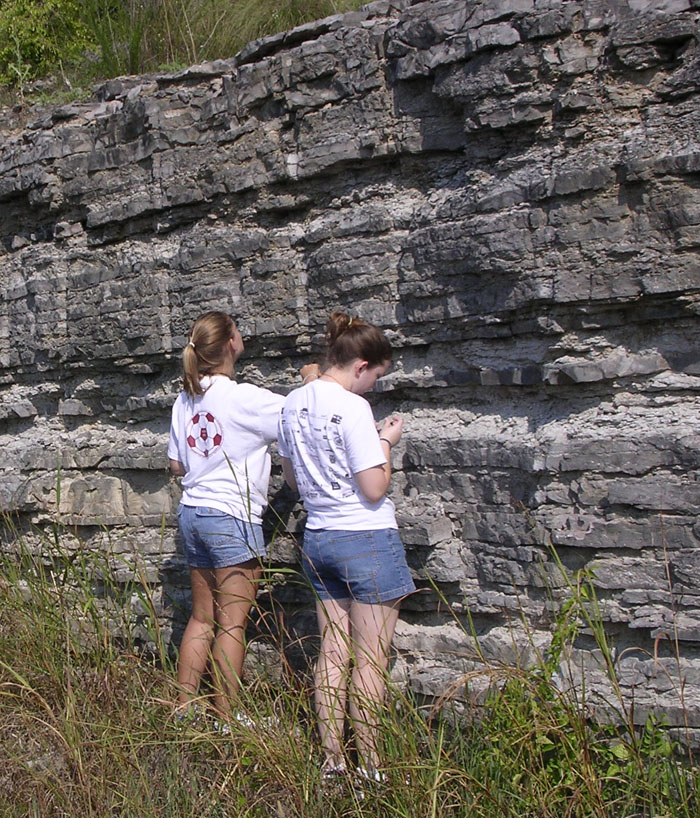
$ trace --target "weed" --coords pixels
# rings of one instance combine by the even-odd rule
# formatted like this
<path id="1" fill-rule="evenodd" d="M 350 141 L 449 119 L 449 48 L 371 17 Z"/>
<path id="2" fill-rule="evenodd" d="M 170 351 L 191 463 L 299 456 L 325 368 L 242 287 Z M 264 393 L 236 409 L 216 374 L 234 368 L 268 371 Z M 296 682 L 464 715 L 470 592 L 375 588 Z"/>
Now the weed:
<path id="1" fill-rule="evenodd" d="M 99 78 L 151 72 L 166 66 L 182 67 L 207 60 L 231 58 L 251 40 L 282 31 L 318 18 L 359 7 L 361 0 L 205 0 L 44 0 L 40 4 L 29 0 L 4 0 L 0 5 L 0 86 L 14 86 L 23 100 L 30 80 L 61 74 L 63 86 L 78 90 L 90 86 Z"/>
<path id="2" fill-rule="evenodd" d="M 0 813 L 6 816 L 168 816 L 316 817 L 357 816 L 443 818 L 468 815 L 477 818 L 601 818 L 617 816 L 696 816 L 698 773 L 661 721 L 652 718 L 639 730 L 618 705 L 618 721 L 597 721 L 580 689 L 562 689 L 559 673 L 582 623 L 596 634 L 603 656 L 611 652 L 598 621 L 594 589 L 586 572 L 570 576 L 566 599 L 555 611 L 550 648 L 530 670 L 485 663 L 481 674 L 491 678 L 490 693 L 482 704 L 465 704 L 457 717 L 454 698 L 447 694 L 438 707 L 426 707 L 409 692 L 392 687 L 387 705 L 377 713 L 386 781 L 379 784 L 358 781 L 351 773 L 330 785 L 322 784 L 308 673 L 278 683 L 262 677 L 254 679 L 241 691 L 239 705 L 250 719 L 232 724 L 230 735 L 221 734 L 206 709 L 183 724 L 174 718 L 175 687 L 172 660 L 159 627 L 146 572 L 137 555 L 127 559 L 110 552 L 87 551 L 56 524 L 29 539 L 6 517 L 4 550 L 0 554 L 0 749 L 4 762 L 0 777 Z M 139 633 L 154 647 L 149 653 L 139 648 Z"/>

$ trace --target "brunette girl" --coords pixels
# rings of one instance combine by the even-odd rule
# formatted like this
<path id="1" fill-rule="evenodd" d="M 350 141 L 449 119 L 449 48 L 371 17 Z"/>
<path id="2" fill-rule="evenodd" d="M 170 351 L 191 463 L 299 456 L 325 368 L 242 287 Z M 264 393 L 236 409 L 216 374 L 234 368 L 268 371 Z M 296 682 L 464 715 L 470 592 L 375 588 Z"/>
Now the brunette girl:
<path id="1" fill-rule="evenodd" d="M 401 436 L 403 421 L 395 416 L 386 420 L 378 434 L 370 406 L 363 396 L 390 367 L 391 349 L 388 340 L 377 327 L 341 312 L 333 312 L 326 326 L 326 361 L 320 377 L 286 397 L 280 421 L 279 446 L 285 478 L 300 494 L 308 514 L 303 546 L 303 568 L 316 593 L 321 645 L 315 672 L 315 701 L 325 759 L 322 771 L 325 776 L 345 772 L 343 742 L 346 696 L 362 774 L 378 779 L 377 713 L 384 696 L 387 662 L 401 599 L 415 589 L 398 532 L 393 503 L 386 496 L 391 477 L 390 452 Z"/>

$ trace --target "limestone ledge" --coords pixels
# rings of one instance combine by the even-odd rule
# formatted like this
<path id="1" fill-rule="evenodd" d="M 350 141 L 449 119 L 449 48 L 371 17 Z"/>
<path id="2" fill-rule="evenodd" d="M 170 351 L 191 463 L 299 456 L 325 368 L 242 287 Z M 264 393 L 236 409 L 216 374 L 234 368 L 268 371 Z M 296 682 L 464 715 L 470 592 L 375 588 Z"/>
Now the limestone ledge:
<path id="1" fill-rule="evenodd" d="M 635 701 L 635 719 L 656 708 L 681 725 L 677 671 L 653 650 L 677 637 L 686 703 L 700 737 L 698 633 L 700 350 L 700 188 L 698 4 L 695 0 L 582 0 L 381 0 L 349 15 L 337 16 L 250 44 L 239 55 L 172 74 L 115 78 L 98 89 L 94 99 L 48 111 L 20 130 L 9 120 L 0 129 L 0 442 L 4 448 L 0 507 L 12 513 L 28 547 L 42 554 L 41 526 L 60 521 L 65 548 L 143 561 L 164 633 L 176 640 L 187 605 L 187 576 L 173 524 L 180 489 L 164 470 L 169 410 L 179 387 L 179 358 L 191 320 L 208 308 L 234 313 L 247 343 L 240 378 L 286 393 L 298 383 L 298 367 L 318 356 L 325 317 L 336 306 L 355 311 L 386 329 L 395 351 L 394 366 L 371 400 L 378 419 L 397 411 L 406 421 L 405 437 L 393 451 L 393 499 L 419 593 L 405 602 L 394 675 L 420 693 L 443 696 L 483 695 L 493 681 L 466 626 L 470 613 L 480 651 L 495 665 L 532 661 L 547 645 L 557 603 L 569 593 L 568 580 L 552 558 L 553 547 L 570 575 L 588 570 L 611 638 L 618 644 L 620 685 Z M 305 517 L 274 466 L 270 500 L 283 523 L 276 537 L 261 605 L 284 605 L 303 645 L 314 624 L 309 590 L 284 572 L 295 566 Z M 607 683 L 596 652 L 577 647 L 573 663 L 602 697 Z M 275 646 L 261 638 L 254 660 L 275 662 Z M 524 615 L 532 634 L 518 629 Z"/>

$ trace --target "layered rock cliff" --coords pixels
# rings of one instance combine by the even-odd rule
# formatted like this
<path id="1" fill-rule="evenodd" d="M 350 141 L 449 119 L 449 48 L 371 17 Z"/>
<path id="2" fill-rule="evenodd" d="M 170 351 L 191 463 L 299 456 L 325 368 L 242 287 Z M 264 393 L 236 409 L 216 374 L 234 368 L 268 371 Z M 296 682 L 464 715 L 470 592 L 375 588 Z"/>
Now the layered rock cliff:
<path id="1" fill-rule="evenodd" d="M 192 318 L 207 308 L 224 308 L 234 315 L 248 344 L 240 378 L 285 391 L 296 383 L 296 369 L 314 356 L 327 313 L 339 306 L 386 327 L 396 351 L 395 365 L 373 400 L 378 418 L 398 410 L 406 420 L 405 438 L 396 450 L 393 494 L 413 571 L 423 590 L 406 602 L 397 637 L 396 676 L 421 694 L 442 695 L 482 662 L 526 661 L 549 641 L 554 599 L 568 593 L 549 544 L 569 571 L 590 570 L 607 630 L 616 646 L 616 672 L 641 722 L 652 707 L 676 724 L 700 725 L 700 471 L 700 255 L 700 68 L 698 0 L 431 0 L 382 0 L 360 10 L 252 44 L 231 60 L 197 66 L 174 75 L 121 78 L 101 86 L 95 100 L 60 107 L 20 131 L 5 127 L 0 146 L 0 438 L 3 450 L 0 504 L 18 515 L 21 528 L 61 519 L 67 547 L 138 552 L 146 556 L 162 623 L 177 629 L 187 605 L 187 578 L 173 528 L 178 489 L 164 470 L 169 409 L 179 388 L 180 353 Z M 285 522 L 274 546 L 274 565 L 293 566 L 303 515 L 276 472 L 272 503 Z M 303 585 L 287 581 L 269 591 L 293 636 L 313 632 L 312 599 Z M 600 654 L 584 629 L 571 662 L 594 689 L 607 687 Z"/>

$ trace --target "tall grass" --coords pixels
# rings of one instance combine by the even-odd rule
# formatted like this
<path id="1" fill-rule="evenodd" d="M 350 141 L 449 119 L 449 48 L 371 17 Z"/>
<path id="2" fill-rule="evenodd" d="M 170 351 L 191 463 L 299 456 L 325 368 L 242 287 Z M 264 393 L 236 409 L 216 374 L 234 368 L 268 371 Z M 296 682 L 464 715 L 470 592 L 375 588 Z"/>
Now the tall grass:
<path id="1" fill-rule="evenodd" d="M 231 58 L 251 40 L 282 31 L 313 20 L 359 7 L 362 0 L 50 0 L 40 3 L 28 0 L 4 0 L 0 4 L 0 86 L 15 86 L 22 95 L 35 79 L 54 73 L 65 84 L 82 88 L 97 79 L 126 74 L 137 74 L 185 66 L 207 60 Z"/>
<path id="2" fill-rule="evenodd" d="M 585 573 L 572 577 L 567 602 L 557 610 L 551 649 L 529 670 L 485 663 L 479 674 L 491 683 L 486 701 L 463 705 L 448 691 L 441 702 L 423 706 L 408 693 L 392 687 L 388 704 L 379 715 L 386 784 L 360 786 L 351 775 L 325 786 L 320 779 L 320 754 L 311 711 L 310 675 L 302 673 L 280 684 L 261 677 L 249 681 L 242 694 L 241 708 L 260 723 L 257 729 L 234 723 L 230 736 L 219 734 L 202 698 L 200 711 L 182 725 L 174 717 L 175 684 L 172 660 L 160 632 L 145 571 L 138 559 L 85 551 L 76 540 L 67 548 L 65 533 L 56 525 L 29 539 L 6 522 L 5 545 L 0 558 L 0 803 L 2 816 L 134 816 L 140 818 L 193 816 L 325 816 L 435 817 L 442 816 L 565 818 L 698 815 L 698 772 L 660 724 L 652 719 L 640 731 L 622 714 L 617 723 L 595 721 L 580 693 L 563 691 L 553 676 L 576 635 L 577 623 L 596 626 L 593 589 Z M 147 652 L 136 648 L 143 632 L 153 648 Z M 469 676 L 459 682 L 469 688 Z"/>

